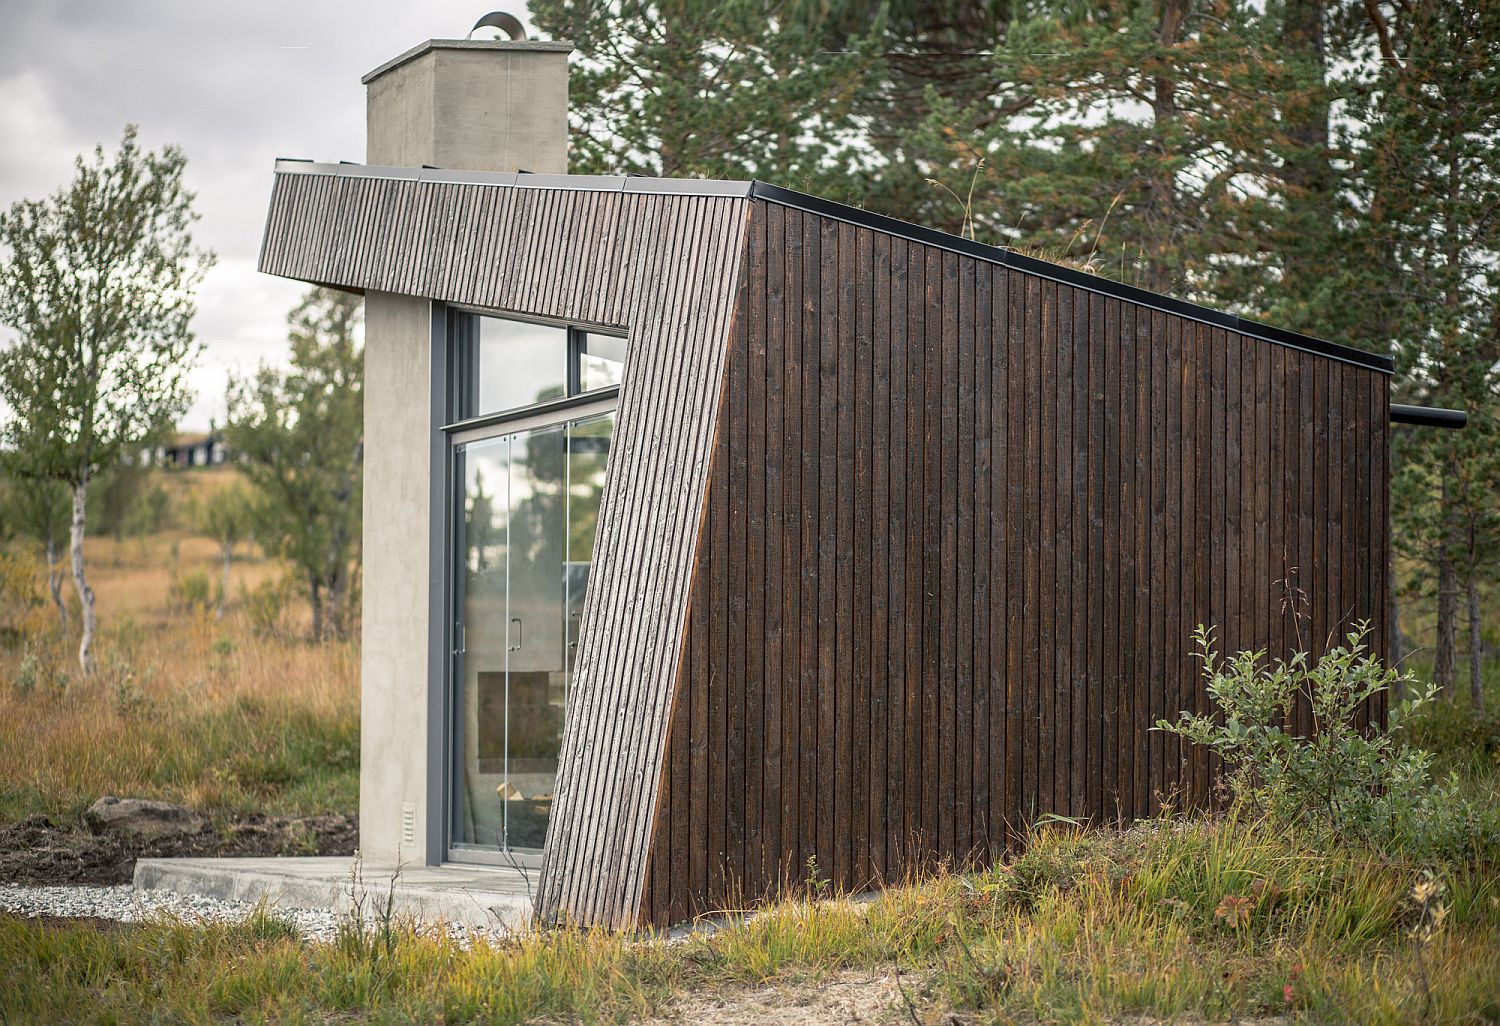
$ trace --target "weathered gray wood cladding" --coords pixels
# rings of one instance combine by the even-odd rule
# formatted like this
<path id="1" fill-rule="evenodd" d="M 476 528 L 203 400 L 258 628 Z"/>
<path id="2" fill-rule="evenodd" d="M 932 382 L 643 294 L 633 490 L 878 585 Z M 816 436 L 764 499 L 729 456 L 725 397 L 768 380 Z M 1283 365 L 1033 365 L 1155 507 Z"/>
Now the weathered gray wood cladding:
<path id="1" fill-rule="evenodd" d="M 1203 753 L 1148 727 L 1180 710 L 1209 708 L 1189 639 L 1195 624 L 1213 625 L 1220 651 L 1313 649 L 1360 618 L 1373 621 L 1373 648 L 1385 652 L 1387 375 L 792 206 L 756 200 L 751 226 L 677 684 L 641 919 L 658 925 L 759 898 L 816 874 L 853 891 L 935 865 L 992 861 L 1027 823 L 1048 812 L 1095 820 L 1151 815 L 1165 801 L 1207 802 L 1215 770 Z"/>
<path id="2" fill-rule="evenodd" d="M 635 923 L 670 702 L 684 631 L 688 579 L 700 525 L 749 205 L 742 197 L 556 188 L 528 188 L 296 172 L 278 174 L 261 260 L 262 271 L 336 287 L 396 292 L 495 309 L 627 329 L 629 352 L 615 427 L 555 798 L 537 897 L 537 913 L 545 919 L 624 926 Z M 413 382 L 414 401 L 426 392 Z"/>

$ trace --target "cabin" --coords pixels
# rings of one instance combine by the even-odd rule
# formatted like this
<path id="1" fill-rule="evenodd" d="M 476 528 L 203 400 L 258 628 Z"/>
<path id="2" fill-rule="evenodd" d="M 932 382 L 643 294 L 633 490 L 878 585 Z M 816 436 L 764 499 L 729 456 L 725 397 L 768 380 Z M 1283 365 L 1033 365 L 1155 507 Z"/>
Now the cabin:
<path id="1" fill-rule="evenodd" d="M 142 463 L 169 468 L 193 468 L 219 466 L 228 460 L 228 452 L 218 432 L 182 433 L 178 432 L 164 443 L 144 451 L 141 455 Z"/>
<path id="2" fill-rule="evenodd" d="M 367 860 L 533 867 L 541 922 L 653 928 L 768 898 L 813 876 L 854 892 L 936 866 L 990 863 L 1046 813 L 1096 821 L 1152 815 L 1164 802 L 1210 802 L 1216 773 L 1205 754 L 1149 727 L 1179 710 L 1208 708 L 1189 637 L 1198 623 L 1214 626 L 1221 649 L 1317 650 L 1328 636 L 1368 620 L 1375 652 L 1387 643 L 1389 422 L 1435 416 L 1389 404 L 1392 360 L 767 183 L 567 175 L 567 43 L 429 40 L 368 75 L 368 165 L 277 160 L 260 264 L 267 273 L 365 295 L 366 329 L 361 845 Z"/>

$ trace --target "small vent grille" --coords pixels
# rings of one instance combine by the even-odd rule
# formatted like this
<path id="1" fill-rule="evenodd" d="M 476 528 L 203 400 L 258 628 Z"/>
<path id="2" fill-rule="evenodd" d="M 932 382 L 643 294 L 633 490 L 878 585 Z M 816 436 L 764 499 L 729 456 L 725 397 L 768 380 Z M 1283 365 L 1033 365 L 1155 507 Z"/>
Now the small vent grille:
<path id="1" fill-rule="evenodd" d="M 402 805 L 402 822 L 401 833 L 403 845 L 414 845 L 416 841 L 417 821 L 416 807 L 415 803 L 407 802 Z"/>

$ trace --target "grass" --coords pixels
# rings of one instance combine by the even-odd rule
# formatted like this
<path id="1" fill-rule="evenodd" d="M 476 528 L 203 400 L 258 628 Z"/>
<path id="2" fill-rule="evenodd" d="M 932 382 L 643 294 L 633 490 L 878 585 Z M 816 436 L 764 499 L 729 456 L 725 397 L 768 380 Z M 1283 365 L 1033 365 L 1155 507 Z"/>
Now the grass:
<path id="1" fill-rule="evenodd" d="M 1025 854 L 1003 868 L 971 876 L 946 875 L 890 891 L 870 902 L 790 900 L 713 934 L 670 943 L 582 931 L 557 931 L 469 947 L 398 926 L 389 943 L 347 927 L 336 944 L 310 944 L 264 915 L 237 926 L 194 926 L 166 921 L 124 928 L 52 927 L 0 919 L 0 1009 L 9 1023 L 84 1018 L 112 1022 L 379 1022 L 518 1023 L 536 1021 L 622 1022 L 669 1010 L 682 994 L 716 993 L 733 1007 L 736 993 L 771 982 L 810 993 L 830 980 L 904 972 L 902 988 L 920 1022 L 1096 1022 L 1139 1015 L 1219 1022 L 1277 1014 L 1330 1023 L 1500 1022 L 1500 884 L 1491 868 L 1448 871 L 1442 928 L 1424 940 L 1413 933 L 1421 911 L 1410 895 L 1421 866 L 1350 852 L 1329 854 L 1283 828 L 1227 820 L 1156 820 L 1122 832 L 1048 828 L 1035 834 Z"/>
<path id="2" fill-rule="evenodd" d="M 827 983 L 889 979 L 882 1012 L 889 1022 L 1089 1023 L 1152 1018 L 1187 1022 L 1264 1020 L 1342 1023 L 1500 1023 L 1500 854 L 1446 868 L 1347 845 L 1332 849 L 1292 830 L 1253 820 L 1157 819 L 1125 830 L 1082 831 L 1058 824 L 1036 830 L 1024 852 L 997 870 L 911 882 L 869 901 L 791 899 L 719 931 L 678 941 L 557 930 L 469 947 L 397 923 L 389 934 L 348 923 L 334 944 L 305 943 L 267 914 L 237 925 L 40 923 L 0 917 L 0 1024 L 40 1022 L 620 1022 L 682 1010 L 684 1001 L 713 996 L 729 1006 L 693 1005 L 689 1017 L 733 1019 L 745 993 L 769 983 L 787 989 L 804 1022 L 849 1021 L 847 1012 L 818 1008 L 815 994 Z M 215 547 L 178 524 L 156 536 L 89 542 L 102 619 L 101 675 L 63 690 L 42 681 L 27 691 L 14 686 L 26 652 L 0 652 L 0 821 L 36 812 L 72 817 L 103 792 L 167 798 L 213 813 L 353 811 L 357 801 L 358 650 L 256 634 L 246 607 L 233 603 L 222 619 L 174 600 L 173 580 L 217 572 Z M 1466 794 L 1500 806 L 1500 667 L 1490 666 L 1488 715 L 1475 718 L 1463 699 L 1434 705 L 1411 724 L 1412 740 L 1436 752 L 1438 772 L 1459 774 Z M 32 673 L 52 680 L 71 666 L 70 645 L 50 636 L 42 607 Z M 277 577 L 274 562 L 245 558 L 236 564 L 234 593 Z M 1423 908 L 1412 889 L 1434 868 L 1443 885 Z M 167 475 L 180 490 L 221 486 L 211 475 Z"/>
<path id="3" fill-rule="evenodd" d="M 296 815 L 354 811 L 357 807 L 358 749 L 358 649 L 354 643 L 308 646 L 291 631 L 268 637 L 256 631 L 239 596 L 279 576 L 281 567 L 242 548 L 232 570 L 230 601 L 221 620 L 206 606 L 183 607 L 181 581 L 205 576 L 217 586 L 221 573 L 217 545 L 170 523 L 166 531 L 145 537 L 91 538 L 86 544 L 101 626 L 96 649 L 101 671 L 86 680 L 76 673 L 76 637 L 59 638 L 50 604 L 32 611 L 29 642 L 0 652 L 0 823 L 39 813 L 67 820 L 104 794 L 177 801 L 216 816 L 250 812 Z M 223 486 L 227 471 L 163 474 L 174 490 L 173 508 L 185 507 L 191 493 Z"/>

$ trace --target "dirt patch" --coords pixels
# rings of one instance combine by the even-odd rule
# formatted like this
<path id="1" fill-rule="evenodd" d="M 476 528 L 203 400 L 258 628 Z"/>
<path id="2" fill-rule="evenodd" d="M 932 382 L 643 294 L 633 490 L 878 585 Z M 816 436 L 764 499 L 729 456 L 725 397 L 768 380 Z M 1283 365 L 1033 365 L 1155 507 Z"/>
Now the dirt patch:
<path id="1" fill-rule="evenodd" d="M 893 972 L 877 973 L 847 973 L 812 983 L 779 983 L 678 997 L 662 1016 L 645 1021 L 646 1026 L 668 1026 L 672 1024 L 700 1024 L 760 1026 L 814 1026 L 857 1023 L 892 1024 L 911 1021 Z M 903 974 L 901 985 L 912 995 L 917 984 L 914 978 Z"/>
<path id="2" fill-rule="evenodd" d="M 150 857 L 320 855 L 353 855 L 358 843 L 356 817 L 348 814 L 305 817 L 248 816 L 228 820 L 188 835 L 150 840 L 93 834 L 81 825 L 60 825 L 39 814 L 0 829 L 0 880 L 16 884 L 39 885 L 112 885 L 132 882 L 136 859 Z"/>

